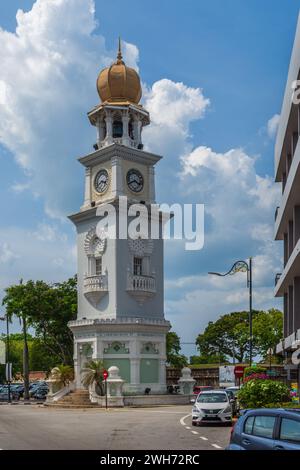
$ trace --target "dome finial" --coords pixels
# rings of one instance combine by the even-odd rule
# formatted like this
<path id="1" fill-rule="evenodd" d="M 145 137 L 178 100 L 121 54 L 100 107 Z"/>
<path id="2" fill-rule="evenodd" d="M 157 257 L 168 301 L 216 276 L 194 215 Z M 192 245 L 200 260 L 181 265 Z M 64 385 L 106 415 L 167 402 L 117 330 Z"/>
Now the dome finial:
<path id="1" fill-rule="evenodd" d="M 119 35 L 118 47 L 118 51 L 117 58 L 118 63 L 121 63 L 122 61 L 121 43 L 121 39 Z"/>

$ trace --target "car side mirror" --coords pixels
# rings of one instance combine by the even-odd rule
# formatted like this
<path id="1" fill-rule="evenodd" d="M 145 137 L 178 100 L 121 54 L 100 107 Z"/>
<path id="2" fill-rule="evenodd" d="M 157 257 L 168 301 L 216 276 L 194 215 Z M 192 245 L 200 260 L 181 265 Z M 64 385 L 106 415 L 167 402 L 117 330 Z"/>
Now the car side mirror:
<path id="1" fill-rule="evenodd" d="M 190 401 L 190 403 L 194 404 L 196 401 L 193 397 Z"/>

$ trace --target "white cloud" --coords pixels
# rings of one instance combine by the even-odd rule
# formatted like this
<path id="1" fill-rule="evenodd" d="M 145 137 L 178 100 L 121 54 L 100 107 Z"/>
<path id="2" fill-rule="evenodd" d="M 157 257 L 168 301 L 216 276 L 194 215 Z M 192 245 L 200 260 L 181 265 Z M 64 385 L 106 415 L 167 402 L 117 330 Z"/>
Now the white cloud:
<path id="1" fill-rule="evenodd" d="M 273 115 L 268 121 L 267 126 L 267 132 L 270 139 L 274 138 L 277 132 L 278 127 L 280 119 L 280 115 L 278 114 Z"/>
<path id="2" fill-rule="evenodd" d="M 20 257 L 19 256 L 19 255 L 11 249 L 10 245 L 8 243 L 4 242 L 1 246 L 0 244 L 0 261 L 3 263 L 10 263 L 14 260 Z"/>
<path id="3" fill-rule="evenodd" d="M 204 117 L 206 111 L 210 103 L 209 99 L 204 96 L 202 90 L 199 88 L 188 87 L 182 83 L 176 83 L 168 79 L 161 79 L 154 83 L 152 87 L 144 86 L 144 104 L 146 109 L 150 112 L 151 120 L 151 125 L 144 130 L 144 137 L 145 147 L 160 154 L 177 156 L 186 151 L 191 147 L 188 139 L 190 137 L 189 128 L 191 122 Z"/>
<path id="4" fill-rule="evenodd" d="M 48 215 L 56 217 L 64 216 L 78 207 L 81 202 L 83 180 L 76 157 L 90 151 L 95 140 L 95 130 L 91 128 L 86 117 L 86 112 L 99 102 L 95 82 L 100 69 L 112 61 L 116 54 L 106 50 L 104 36 L 94 34 L 96 23 L 94 14 L 95 6 L 93 0 L 37 0 L 29 12 L 18 11 L 16 32 L 12 33 L 0 29 L 0 104 L 0 142 L 12 152 L 17 162 L 24 170 L 28 182 L 14 185 L 15 191 L 25 190 L 29 182 L 32 191 L 42 197 Z M 130 66 L 135 66 L 138 59 L 138 51 L 136 46 L 125 43 L 123 48 L 126 61 Z"/>

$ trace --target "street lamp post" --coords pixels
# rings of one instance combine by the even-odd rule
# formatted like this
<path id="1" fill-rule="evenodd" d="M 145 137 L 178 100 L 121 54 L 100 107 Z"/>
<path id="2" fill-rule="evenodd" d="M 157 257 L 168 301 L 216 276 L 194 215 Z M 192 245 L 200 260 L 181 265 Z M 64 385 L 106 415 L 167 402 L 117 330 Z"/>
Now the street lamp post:
<path id="1" fill-rule="evenodd" d="M 9 329 L 9 318 L 7 314 L 6 313 L 5 317 L 0 317 L 0 320 L 5 321 L 6 319 L 6 355 L 7 369 L 7 373 L 10 374 L 10 348 Z M 8 375 L 8 402 L 11 403 L 11 385 L 10 378 Z"/>
<path id="2" fill-rule="evenodd" d="M 247 272 L 247 286 L 249 290 L 249 361 L 250 367 L 252 366 L 253 344 L 253 339 L 252 316 L 252 259 L 250 256 L 249 262 L 243 261 L 236 261 L 229 271 L 225 273 L 209 272 L 208 274 L 219 276 L 223 277 L 228 275 L 232 275 L 238 272 Z"/>

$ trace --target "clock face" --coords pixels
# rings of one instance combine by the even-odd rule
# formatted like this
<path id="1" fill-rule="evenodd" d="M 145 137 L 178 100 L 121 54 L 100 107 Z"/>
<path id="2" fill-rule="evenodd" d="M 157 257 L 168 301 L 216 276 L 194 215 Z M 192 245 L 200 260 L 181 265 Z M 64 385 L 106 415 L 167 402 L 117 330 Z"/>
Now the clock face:
<path id="1" fill-rule="evenodd" d="M 127 184 L 130 190 L 137 193 L 141 191 L 142 191 L 144 183 L 143 177 L 141 173 L 137 170 L 136 169 L 132 169 L 128 171 L 127 176 Z"/>
<path id="2" fill-rule="evenodd" d="M 109 180 L 109 178 L 107 170 L 103 169 L 97 173 L 97 174 L 95 178 L 94 183 L 95 188 L 98 193 L 104 193 L 106 190 L 108 186 Z"/>

